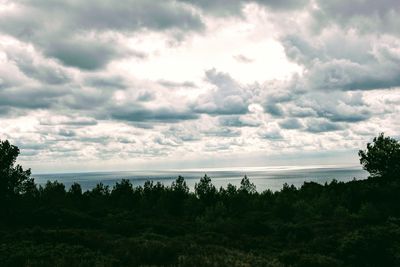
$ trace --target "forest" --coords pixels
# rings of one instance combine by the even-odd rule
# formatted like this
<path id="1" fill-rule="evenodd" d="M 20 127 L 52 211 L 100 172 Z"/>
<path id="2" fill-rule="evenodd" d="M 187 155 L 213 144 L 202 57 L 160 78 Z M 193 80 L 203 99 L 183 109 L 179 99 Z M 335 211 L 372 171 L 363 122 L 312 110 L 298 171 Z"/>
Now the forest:
<path id="1" fill-rule="evenodd" d="M 229 185 L 225 188 L 216 188 L 212 183 L 212 179 L 206 175 L 199 180 L 193 191 L 189 190 L 183 177 L 179 177 L 169 186 L 148 181 L 142 186 L 133 187 L 129 180 L 120 180 L 111 188 L 100 183 L 90 190 L 83 192 L 80 185 L 76 183 L 69 188 L 56 181 L 48 181 L 44 186 L 36 185 L 29 169 L 25 169 L 16 163 L 20 150 L 8 141 L 0 141 L 0 266 L 7 266 L 276 266 L 333 266 L 400 266 L 400 142 L 381 133 L 359 153 L 360 163 L 371 175 L 367 180 L 354 180 L 346 183 L 333 180 L 324 184 L 306 182 L 299 188 L 286 184 L 277 192 L 267 190 L 259 193 L 246 175 L 242 180 L 240 187 Z"/>

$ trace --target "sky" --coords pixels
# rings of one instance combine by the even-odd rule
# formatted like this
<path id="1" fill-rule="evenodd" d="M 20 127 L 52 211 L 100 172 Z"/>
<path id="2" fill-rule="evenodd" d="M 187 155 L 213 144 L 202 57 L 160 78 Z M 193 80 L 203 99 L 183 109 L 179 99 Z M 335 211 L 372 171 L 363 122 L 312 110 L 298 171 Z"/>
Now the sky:
<path id="1" fill-rule="evenodd" d="M 148 169 L 170 169 L 290 165 L 358 165 L 357 152 L 381 132 L 396 138 L 400 136 L 400 6 L 397 0 L 326 1 L 322 0 L 128 0 L 53 0 L 0 0 L 0 140 L 8 139 L 21 149 L 20 163 L 36 172 L 59 172 Z"/>

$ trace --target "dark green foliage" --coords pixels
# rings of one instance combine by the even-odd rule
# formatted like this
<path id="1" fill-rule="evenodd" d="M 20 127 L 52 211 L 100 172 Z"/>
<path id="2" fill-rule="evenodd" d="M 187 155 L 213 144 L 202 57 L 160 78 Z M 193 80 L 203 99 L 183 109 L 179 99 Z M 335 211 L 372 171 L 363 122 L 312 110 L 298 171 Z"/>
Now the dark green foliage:
<path id="1" fill-rule="evenodd" d="M 0 141 L 0 201 L 4 201 L 4 199 L 10 198 L 32 189 L 33 180 L 29 177 L 31 173 L 30 169 L 25 170 L 19 165 L 15 165 L 15 162 L 20 152 L 17 146 L 12 145 L 7 141 Z"/>
<path id="2" fill-rule="evenodd" d="M 211 178 L 206 175 L 200 179 L 199 183 L 196 183 L 195 188 L 195 192 L 199 199 L 208 205 L 215 201 L 217 191 L 215 187 L 211 182 Z"/>
<path id="3" fill-rule="evenodd" d="M 385 137 L 382 132 L 379 136 L 374 138 L 372 144 L 370 143 L 367 144 L 367 150 L 359 150 L 360 162 L 366 170 L 374 177 L 394 177 L 400 175 L 400 143 L 396 140 L 389 137 Z"/>
<path id="4" fill-rule="evenodd" d="M 252 183 L 250 181 L 247 176 L 246 174 L 243 179 L 242 179 L 240 184 L 239 192 L 242 192 L 248 194 L 255 194 L 256 192 L 256 186 Z"/>
<path id="5" fill-rule="evenodd" d="M 74 197 L 79 198 L 82 196 L 82 189 L 80 185 L 81 184 L 75 183 L 73 184 L 72 184 L 68 192 L 69 195 Z"/>
<path id="6" fill-rule="evenodd" d="M 0 222 L 0 266 L 272 266 L 312 267 L 317 266 L 400 266 L 400 179 L 386 179 L 385 174 L 398 178 L 393 172 L 373 173 L 376 178 L 345 183 L 334 180 L 324 185 L 306 181 L 300 189 L 286 184 L 279 192 L 266 191 L 259 193 L 245 175 L 239 188 L 229 184 L 226 188 L 216 189 L 208 176 L 204 176 L 195 187 L 195 192 L 190 192 L 183 177 L 179 177 L 170 187 L 160 183 L 146 182 L 143 187 L 134 187 L 129 180 L 120 180 L 112 189 L 100 183 L 91 190 L 83 192 L 79 184 L 73 184 L 67 191 L 64 185 L 56 181 L 37 187 L 26 171 L 23 175 L 9 175 L 14 173 L 21 174 L 22 168 L 12 169 L 18 150 L 7 143 L 2 149 L 3 158 L 14 158 L 2 164 L 2 179 L 12 181 L 2 188 L 8 197 L 3 199 L 3 205 L 10 208 L 1 213 Z M 373 158 L 365 152 L 367 159 Z"/>

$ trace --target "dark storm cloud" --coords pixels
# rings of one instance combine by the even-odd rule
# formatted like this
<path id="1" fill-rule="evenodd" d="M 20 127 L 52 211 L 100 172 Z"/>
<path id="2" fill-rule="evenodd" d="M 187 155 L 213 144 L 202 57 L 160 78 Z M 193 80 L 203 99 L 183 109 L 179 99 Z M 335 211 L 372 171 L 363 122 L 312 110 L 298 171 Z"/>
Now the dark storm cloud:
<path id="1" fill-rule="evenodd" d="M 92 0 L 79 2 L 71 0 L 61 1 L 15 1 L 19 10 L 5 14 L 0 17 L 0 31 L 13 36 L 20 40 L 34 44 L 48 56 L 56 58 L 65 65 L 88 70 L 93 70 L 101 68 L 115 58 L 126 56 L 132 56 L 128 51 L 120 48 L 114 40 L 101 38 L 100 34 L 112 31 L 127 33 L 144 29 L 161 30 L 175 29 L 185 31 L 197 31 L 203 29 L 203 24 L 199 16 L 193 13 L 191 9 L 174 1 L 158 1 L 134 0 L 119 2 L 103 0 L 99 1 Z M 143 57 L 144 56 L 135 52 L 133 56 Z"/>

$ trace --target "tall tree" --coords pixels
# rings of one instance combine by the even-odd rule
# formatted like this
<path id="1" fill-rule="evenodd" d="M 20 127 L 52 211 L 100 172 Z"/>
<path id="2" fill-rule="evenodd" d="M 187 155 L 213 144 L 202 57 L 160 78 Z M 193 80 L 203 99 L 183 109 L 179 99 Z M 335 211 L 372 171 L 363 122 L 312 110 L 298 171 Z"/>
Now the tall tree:
<path id="1" fill-rule="evenodd" d="M 370 173 L 372 177 L 392 177 L 400 175 L 400 143 L 396 140 L 389 137 L 385 137 L 382 132 L 379 136 L 374 138 L 372 143 L 367 143 L 367 150 L 359 150 L 360 162 L 364 169 Z"/>
<path id="2" fill-rule="evenodd" d="M 4 141 L 0 141 L 0 198 L 7 199 L 14 196 L 21 194 L 27 191 L 31 186 L 33 182 L 33 178 L 30 178 L 31 171 L 30 169 L 24 170 L 19 164 L 15 165 L 18 156 L 20 152 L 18 147 L 10 144 L 8 140 Z"/>

